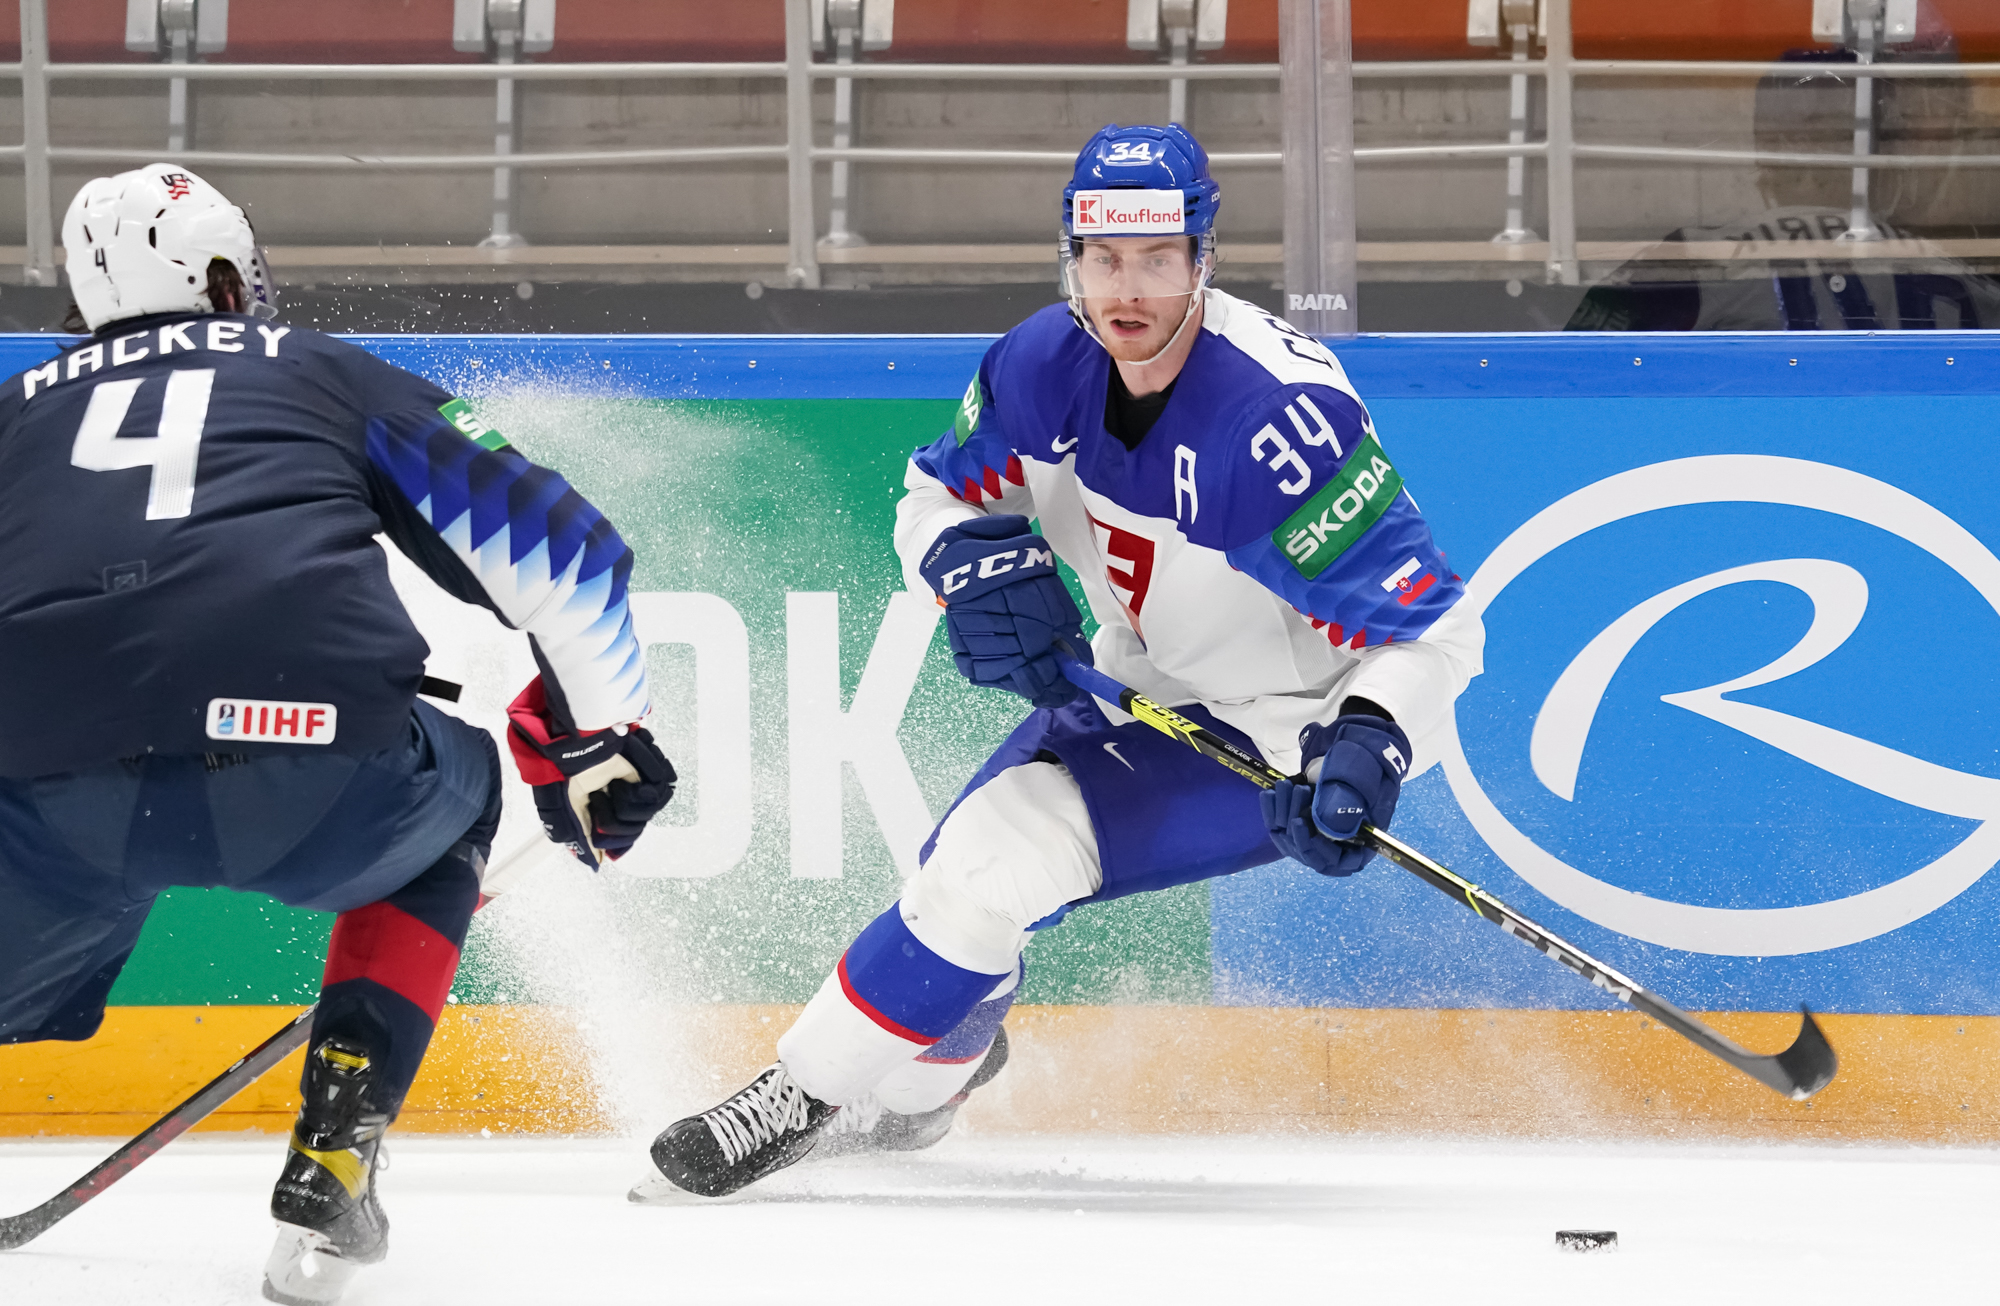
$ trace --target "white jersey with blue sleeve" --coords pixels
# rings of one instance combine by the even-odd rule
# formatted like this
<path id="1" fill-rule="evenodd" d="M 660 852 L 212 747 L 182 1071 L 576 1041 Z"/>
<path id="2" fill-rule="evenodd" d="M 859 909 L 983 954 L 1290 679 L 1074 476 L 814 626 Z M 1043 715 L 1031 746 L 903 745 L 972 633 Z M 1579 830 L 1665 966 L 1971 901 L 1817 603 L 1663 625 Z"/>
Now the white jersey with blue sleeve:
<path id="1" fill-rule="evenodd" d="M 1057 305 L 1036 314 L 990 348 L 949 432 L 912 456 L 895 539 L 912 590 L 926 590 L 916 565 L 942 529 L 985 512 L 1027 514 L 1078 576 L 1099 627 L 1092 649 L 1105 672 L 1169 706 L 1199 703 L 1250 736 L 1274 766 L 1297 769 L 1301 728 L 1332 719 L 1348 696 L 1367 698 L 1390 710 L 1413 741 L 1416 771 L 1434 762 L 1452 702 L 1481 667 L 1483 629 L 1342 368 L 1325 346 L 1245 301 L 1206 290 L 1201 331 L 1159 419 L 1133 450 L 1105 428 L 1110 357 Z"/>

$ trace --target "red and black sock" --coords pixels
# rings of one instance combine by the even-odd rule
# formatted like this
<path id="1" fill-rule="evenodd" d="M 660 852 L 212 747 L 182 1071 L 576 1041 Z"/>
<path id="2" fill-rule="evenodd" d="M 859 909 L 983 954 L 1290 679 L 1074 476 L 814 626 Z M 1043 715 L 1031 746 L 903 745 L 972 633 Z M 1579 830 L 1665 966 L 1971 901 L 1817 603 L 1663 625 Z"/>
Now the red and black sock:
<path id="1" fill-rule="evenodd" d="M 384 900 L 339 914 L 334 927 L 311 1042 L 315 1048 L 328 1037 L 365 1049 L 377 1072 L 371 1091 L 372 1105 L 394 1117 L 417 1072 L 454 979 L 469 922 L 480 901 L 478 874 L 456 849 Z"/>

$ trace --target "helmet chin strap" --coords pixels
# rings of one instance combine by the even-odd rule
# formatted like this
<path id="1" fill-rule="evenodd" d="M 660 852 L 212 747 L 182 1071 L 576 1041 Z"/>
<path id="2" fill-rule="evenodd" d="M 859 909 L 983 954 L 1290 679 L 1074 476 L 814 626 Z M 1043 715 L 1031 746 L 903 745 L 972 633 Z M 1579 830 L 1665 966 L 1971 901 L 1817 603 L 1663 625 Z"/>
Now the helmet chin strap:
<path id="1" fill-rule="evenodd" d="M 1173 334 L 1157 353 L 1150 358 L 1129 364 L 1136 367 L 1144 367 L 1153 364 L 1173 349 L 1191 321 L 1197 305 L 1201 303 L 1208 285 L 1210 270 L 1204 266 L 1202 270 L 1203 274 L 1196 289 L 1187 294 L 1187 307 L 1181 322 Z M 1082 295 L 1073 295 L 1071 309 L 1072 315 L 1090 336 L 1109 351 L 1086 307 Z"/>
<path id="2" fill-rule="evenodd" d="M 1173 349 L 1190 322 L 1205 290 L 1205 285 L 1188 294 L 1188 305 L 1180 325 L 1161 349 L 1151 358 L 1130 364 L 1137 367 L 1143 367 L 1151 365 Z"/>

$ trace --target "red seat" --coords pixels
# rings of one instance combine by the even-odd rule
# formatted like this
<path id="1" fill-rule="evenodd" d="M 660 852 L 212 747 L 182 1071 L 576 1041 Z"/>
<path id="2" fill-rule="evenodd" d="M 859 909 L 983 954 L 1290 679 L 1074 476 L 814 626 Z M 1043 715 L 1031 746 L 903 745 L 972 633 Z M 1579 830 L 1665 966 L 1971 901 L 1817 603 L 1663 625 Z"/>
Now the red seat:
<path id="1" fill-rule="evenodd" d="M 301 3 L 297 0 L 230 0 L 227 50 L 207 58 L 220 62 L 273 62 L 382 63 L 476 61 L 480 56 L 456 53 L 451 46 L 453 0 L 327 0 L 323 3 Z M 55 62 L 147 62 L 153 57 L 125 49 L 126 0 L 48 0 L 51 58 Z M 0 2 L 0 61 L 20 58 L 18 4 Z"/>
<path id="2" fill-rule="evenodd" d="M 230 0 L 227 49 L 213 61 L 236 63 L 456 63 L 481 61 L 479 54 L 457 52 L 452 47 L 453 0 L 321 0 L 317 3 L 301 3 L 297 0 Z"/>
<path id="3" fill-rule="evenodd" d="M 784 0 L 581 0 L 557 0 L 554 49 L 537 58 L 544 61 L 781 61 L 784 57 Z"/>
<path id="4" fill-rule="evenodd" d="M 1042 0 L 1013 3 L 978 3 L 901 4 L 896 8 L 894 41 L 886 56 L 896 61 L 1064 63 L 1157 63 L 1157 55 L 1127 49 L 1125 35 L 1127 5 L 1111 0 L 1083 3 Z"/>
<path id="5" fill-rule="evenodd" d="M 1763 61 L 1776 59 L 1787 50 L 1811 47 L 1812 0 L 1683 0 L 1672 6 L 1638 5 L 1625 0 L 1573 0 L 1574 49 L 1579 58 L 1612 58 Z M 2000 53 L 2000 7 L 1991 0 L 1925 0 L 1943 26 L 1956 36 L 1961 60 L 1991 59 Z"/>
<path id="6" fill-rule="evenodd" d="M 1158 56 L 1125 47 L 1125 4 L 1118 0 L 906 0 L 897 8 L 894 44 L 884 57 L 900 61 L 1149 63 Z M 231 62 L 467 62 L 480 58 L 451 48 L 453 0 L 231 0 L 228 49 L 216 59 Z M 775 61 L 783 59 L 784 0 L 558 0 L 555 49 L 539 58 L 549 61 Z M 1626 0 L 1573 0 L 1575 51 L 1580 58 L 1766 60 L 1810 44 L 1811 0 L 1687 0 L 1675 5 L 1635 5 Z M 1354 0 L 1354 54 L 1359 61 L 1490 58 L 1498 52 L 1465 45 L 1466 0 Z M 125 0 L 49 0 L 52 57 L 58 61 L 139 61 L 148 57 L 124 49 Z M 1201 55 L 1203 61 L 1276 62 L 1279 0 L 1230 0 L 1225 48 Z M 1926 7 L 1955 37 L 1963 60 L 2000 60 L 2000 5 L 1993 0 L 1926 0 Z M 0 60 L 19 58 L 18 6 L 0 0 Z"/>
<path id="7" fill-rule="evenodd" d="M 130 53 L 124 47 L 126 0 L 53 0 L 47 5 L 52 60 L 68 62 L 112 62 L 143 61 L 147 56 Z M 21 52 L 18 4 L 0 4 L 0 60 L 17 61 Z"/>

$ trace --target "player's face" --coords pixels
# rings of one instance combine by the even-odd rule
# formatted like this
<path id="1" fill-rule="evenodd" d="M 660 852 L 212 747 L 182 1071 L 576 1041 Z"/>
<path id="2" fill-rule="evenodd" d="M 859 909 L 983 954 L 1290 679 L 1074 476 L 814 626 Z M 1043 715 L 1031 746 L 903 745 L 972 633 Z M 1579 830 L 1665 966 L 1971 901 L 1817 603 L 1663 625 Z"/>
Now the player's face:
<path id="1" fill-rule="evenodd" d="M 1188 313 L 1188 296 L 1198 288 L 1198 267 L 1191 258 L 1187 237 L 1140 237 L 1085 241 L 1075 268 L 1086 310 L 1110 354 L 1121 361 L 1138 362 L 1153 358 L 1163 350 Z"/>

